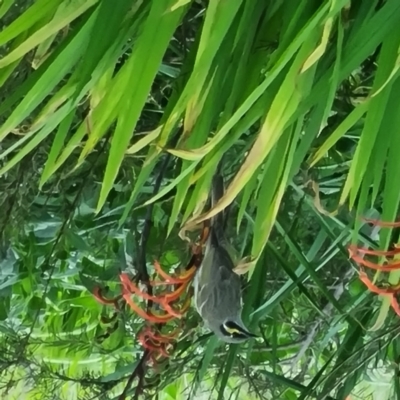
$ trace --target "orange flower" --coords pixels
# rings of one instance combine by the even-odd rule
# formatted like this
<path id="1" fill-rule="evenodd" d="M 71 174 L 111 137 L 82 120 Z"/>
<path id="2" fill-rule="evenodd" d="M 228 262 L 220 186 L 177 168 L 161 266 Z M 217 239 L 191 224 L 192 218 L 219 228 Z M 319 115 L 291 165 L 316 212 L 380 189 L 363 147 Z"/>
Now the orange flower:
<path id="1" fill-rule="evenodd" d="M 371 269 L 382 271 L 392 271 L 400 268 L 400 262 L 393 262 L 386 264 L 377 264 L 367 260 L 357 254 L 358 253 L 362 253 L 366 255 L 385 256 L 391 256 L 395 255 L 400 254 L 400 249 L 397 250 L 387 251 L 374 250 L 359 248 L 351 244 L 348 249 L 350 257 L 360 265 L 362 265 Z"/>
<path id="2" fill-rule="evenodd" d="M 171 285 L 173 283 L 179 283 L 178 287 L 171 292 L 164 293 L 157 296 L 146 293 L 141 290 L 129 279 L 128 275 L 124 273 L 120 274 L 120 279 L 123 286 L 123 296 L 125 300 L 134 311 L 143 318 L 153 322 L 165 323 L 171 319 L 173 319 L 169 317 L 182 318 L 182 311 L 176 309 L 171 306 L 171 303 L 177 301 L 187 288 L 192 277 L 195 271 L 194 267 L 177 278 L 173 278 L 163 272 L 163 277 L 169 280 L 167 284 Z M 131 294 L 135 294 L 143 299 L 157 303 L 165 310 L 167 314 L 161 315 L 152 315 L 141 310 L 139 312 L 137 304 L 131 299 Z M 161 268 L 157 262 L 159 270 L 161 270 Z"/>
<path id="3" fill-rule="evenodd" d="M 389 222 L 383 221 L 376 219 L 371 219 L 362 217 L 362 220 L 366 222 L 370 223 L 377 226 L 385 227 L 389 227 L 391 228 L 396 227 L 400 227 L 400 221 L 396 222 Z"/>
<path id="4" fill-rule="evenodd" d="M 146 326 L 138 335 L 138 340 L 141 344 L 149 353 L 149 359 L 155 363 L 164 357 L 168 357 L 173 346 L 173 341 L 177 338 L 179 333 L 177 330 L 169 334 L 164 334 L 160 333 L 160 325 L 163 325 L 175 319 L 180 319 L 186 313 L 190 306 L 191 298 L 191 292 L 187 290 L 190 282 L 194 276 L 202 260 L 202 247 L 208 237 L 209 229 L 207 225 L 203 229 L 199 244 L 192 245 L 192 257 L 184 271 L 177 275 L 173 276 L 164 271 L 158 261 L 154 262 L 156 273 L 162 280 L 151 280 L 148 284 L 149 291 L 152 287 L 159 292 L 150 294 L 140 289 L 136 283 L 132 281 L 126 273 L 120 273 L 119 278 L 122 286 L 121 295 L 111 299 L 104 298 L 99 287 L 92 292 L 95 297 L 101 304 L 108 305 L 114 305 L 115 308 L 119 309 L 119 301 L 123 299 L 135 313 L 145 320 L 156 325 L 151 327 L 155 328 L 154 332 L 150 326 Z M 142 308 L 132 299 L 132 294 L 147 302 L 147 311 Z M 148 307 L 152 303 L 157 304 L 165 311 L 161 313 L 155 312 Z M 164 289 L 160 291 L 156 288 L 164 286 Z M 182 299 L 182 297 L 186 292 L 186 296 Z"/>
<path id="5" fill-rule="evenodd" d="M 400 290 L 400 285 L 386 287 L 384 288 L 380 288 L 371 282 L 367 275 L 364 271 L 360 271 L 359 274 L 360 279 L 367 287 L 371 292 L 378 294 L 390 295 L 398 293 Z"/>
<path id="6" fill-rule="evenodd" d="M 167 334 L 162 333 L 158 331 L 154 332 L 150 326 L 146 326 L 138 335 L 138 339 L 142 346 L 150 352 L 150 356 L 153 362 L 159 361 L 161 356 L 162 357 L 168 358 L 173 347 L 172 341 L 176 339 L 179 335 L 179 331 L 177 330 Z"/>
<path id="7" fill-rule="evenodd" d="M 396 256 L 400 254 L 400 250 L 397 246 L 392 250 L 375 250 L 360 248 L 354 245 L 350 245 L 348 248 L 350 258 L 354 260 L 360 267 L 365 267 L 376 271 L 389 272 L 400 269 L 400 261 L 388 261 L 387 258 Z M 394 285 L 390 285 L 386 284 L 385 287 L 379 287 L 373 283 L 364 270 L 360 269 L 359 274 L 359 278 L 371 292 L 382 295 L 389 296 L 391 299 L 391 305 L 394 311 L 400 316 L 400 306 L 397 300 L 396 295 L 400 293 L 400 284 Z M 386 228 L 400 227 L 400 222 L 386 222 L 378 220 L 363 218 L 364 221 Z M 380 264 L 367 260 L 362 256 L 373 256 L 386 258 L 384 263 Z"/>

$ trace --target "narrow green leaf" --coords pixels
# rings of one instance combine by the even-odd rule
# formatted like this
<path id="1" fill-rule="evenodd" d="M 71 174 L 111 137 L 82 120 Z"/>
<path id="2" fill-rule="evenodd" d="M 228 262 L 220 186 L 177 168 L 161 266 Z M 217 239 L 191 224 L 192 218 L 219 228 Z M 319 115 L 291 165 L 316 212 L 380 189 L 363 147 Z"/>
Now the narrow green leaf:
<path id="1" fill-rule="evenodd" d="M 0 18 L 1 18 L 6 14 L 13 4 L 14 2 L 14 0 L 4 0 L 0 6 Z"/>
<path id="2" fill-rule="evenodd" d="M 340 201 L 341 205 L 350 194 L 350 207 L 353 206 L 363 178 L 366 172 L 369 159 L 375 143 L 378 132 L 392 87 L 391 82 L 374 97 L 371 100 L 361 137 L 355 153 L 347 179 L 341 195 Z M 393 34 L 383 42 L 378 65 L 379 65 L 374 82 L 373 91 L 381 87 L 383 83 L 387 81 L 388 76 L 390 75 L 397 57 L 397 52 L 400 42 L 400 36 Z"/>
<path id="3" fill-rule="evenodd" d="M 149 90 L 160 65 L 167 46 L 181 16 L 181 8 L 174 12 L 168 12 L 168 7 L 172 4 L 171 0 L 165 3 L 153 2 L 149 15 L 141 35 L 137 40 L 136 47 L 125 67 L 128 73 L 124 94 L 121 98 L 121 107 L 115 131 L 112 138 L 110 151 L 97 208 L 97 213 L 102 208 L 113 185 L 129 143 L 131 137 L 143 107 L 146 101 Z M 153 51 L 149 54 L 148 49 L 151 42 Z"/>
<path id="4" fill-rule="evenodd" d="M 235 361 L 237 352 L 238 350 L 238 345 L 231 345 L 230 348 L 227 358 L 227 360 L 224 366 L 224 369 L 219 390 L 217 400 L 221 400 L 225 399 L 225 389 L 227 385 L 229 377 Z"/>
<path id="5" fill-rule="evenodd" d="M 10 116 L 0 129 L 0 140 L 2 140 L 26 118 L 41 104 L 46 97 L 71 69 L 75 65 L 81 54 L 81 48 L 88 38 L 88 34 L 90 31 L 93 18 L 90 18 L 78 33 L 51 64 L 45 74 L 41 75 L 39 79 L 35 83 L 29 92 L 14 110 Z"/>
<path id="6" fill-rule="evenodd" d="M 50 152 L 40 179 L 39 187 L 42 187 L 49 178 L 54 170 L 54 166 L 57 158 L 64 144 L 65 139 L 67 135 L 72 124 L 73 120 L 75 116 L 75 110 L 72 110 L 61 123 L 54 138 Z"/>
<path id="7" fill-rule="evenodd" d="M 59 19 L 54 19 L 46 25 L 30 36 L 19 46 L 6 56 L 0 60 L 0 68 L 9 65 L 23 56 L 42 42 L 60 30 L 80 16 L 95 4 L 96 4 L 98 0 L 75 0 L 71 5 L 67 12 L 62 13 Z M 2 38 L 0 34 L 0 44 Z"/>
<path id="8" fill-rule="evenodd" d="M 37 0 L 30 7 L 8 26 L 4 28 L 0 34 L 0 46 L 1 46 L 25 32 L 36 24 L 40 20 L 55 12 L 62 0 Z M 1 4 L 0 13 L 0 17 L 7 12 L 7 11 L 11 6 L 14 0 L 8 0 Z"/>
<path id="9" fill-rule="evenodd" d="M 312 158 L 310 162 L 310 166 L 313 166 L 324 157 L 329 150 L 358 122 L 368 110 L 371 101 L 372 100 L 368 99 L 356 106 L 352 111 L 339 125 L 329 136 L 323 144 L 319 148 Z"/>
<path id="10" fill-rule="evenodd" d="M 102 0 L 99 4 L 95 22 L 92 27 L 92 33 L 87 44 L 87 48 L 79 65 L 79 73 L 75 96 L 78 96 L 80 92 L 87 82 L 96 66 L 100 61 L 109 48 L 115 44 L 115 39 L 118 35 L 123 20 L 132 4 L 131 0 L 120 0 L 116 2 L 113 0 Z"/>

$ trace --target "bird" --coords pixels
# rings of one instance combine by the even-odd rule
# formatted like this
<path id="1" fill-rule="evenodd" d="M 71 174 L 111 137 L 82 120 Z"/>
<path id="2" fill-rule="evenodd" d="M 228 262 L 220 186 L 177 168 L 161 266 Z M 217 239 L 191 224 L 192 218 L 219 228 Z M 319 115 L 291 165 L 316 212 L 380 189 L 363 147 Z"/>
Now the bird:
<path id="1" fill-rule="evenodd" d="M 215 216 L 211 218 L 209 234 L 205 244 L 204 257 L 194 277 L 194 299 L 195 307 L 205 324 L 219 339 L 227 343 L 240 343 L 257 336 L 249 332 L 242 321 L 241 315 L 242 309 L 241 286 L 240 277 L 233 271 L 234 263 L 227 249 L 229 245 L 224 232 L 224 212 L 222 211 Z M 212 207 L 224 194 L 224 181 L 219 167 L 212 180 L 211 201 Z"/>

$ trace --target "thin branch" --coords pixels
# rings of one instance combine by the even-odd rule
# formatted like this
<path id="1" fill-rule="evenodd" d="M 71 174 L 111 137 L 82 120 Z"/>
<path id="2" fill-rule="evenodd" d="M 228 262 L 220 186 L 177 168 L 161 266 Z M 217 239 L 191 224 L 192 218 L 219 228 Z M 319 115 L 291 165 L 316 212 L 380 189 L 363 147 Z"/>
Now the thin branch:
<path id="1" fill-rule="evenodd" d="M 138 272 L 137 279 L 141 281 L 146 285 L 148 294 L 151 295 L 153 294 L 152 288 L 146 262 L 147 247 L 152 225 L 152 218 L 154 203 L 150 203 L 147 207 L 144 223 L 144 226 L 141 235 L 140 243 L 138 247 L 138 254 L 136 262 L 136 268 Z M 129 378 L 122 393 L 119 397 L 119 400 L 125 400 L 127 392 L 131 386 L 134 379 L 138 376 L 138 382 L 133 399 L 138 399 L 140 395 L 143 391 L 146 371 L 146 362 L 150 352 L 146 350 L 137 366 L 132 373 Z M 153 195 L 154 196 L 159 192 L 164 176 L 171 158 L 171 154 L 168 152 L 163 161 L 159 173 L 154 184 Z M 175 146 L 180 136 L 182 130 L 180 129 L 172 140 L 171 146 Z M 147 304 L 148 311 L 152 306 L 152 301 L 148 299 Z"/>
<path id="2" fill-rule="evenodd" d="M 119 400 L 125 400 L 129 389 L 131 387 L 132 383 L 136 376 L 140 377 L 139 378 L 139 381 L 135 391 L 134 399 L 138 399 L 140 394 L 143 390 L 143 386 L 145 373 L 145 365 L 149 355 L 149 351 L 147 350 L 146 349 L 142 357 L 130 376 L 127 382 L 123 391 L 119 397 Z"/>

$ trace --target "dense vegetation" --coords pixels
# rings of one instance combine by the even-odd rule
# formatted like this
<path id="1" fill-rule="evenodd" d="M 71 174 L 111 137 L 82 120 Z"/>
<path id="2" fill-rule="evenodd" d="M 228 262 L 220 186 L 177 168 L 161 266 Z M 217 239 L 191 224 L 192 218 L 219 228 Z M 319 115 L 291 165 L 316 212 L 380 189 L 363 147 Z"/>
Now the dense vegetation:
<path id="1" fill-rule="evenodd" d="M 371 264 L 380 266 L 388 254 L 376 252 L 391 248 L 396 261 L 397 225 L 377 223 L 396 221 L 399 203 L 400 149 L 400 2 L 396 0 L 163 0 L 4 0 L 0 2 L 0 380 L 1 398 L 52 399 L 194 398 L 239 399 L 377 399 L 400 398 L 398 337 L 400 324 L 396 310 L 396 287 L 400 278 L 398 270 L 378 272 L 374 283 L 382 293 L 374 296 L 373 271 L 366 269 L 369 279 L 359 280 L 360 265 L 364 262 L 353 245 L 372 249 Z M 177 325 L 181 334 L 170 357 L 152 366 L 137 337 L 145 321 L 126 306 L 117 312 L 95 299 L 96 287 L 117 295 L 121 270 L 144 281 L 156 258 L 169 273 L 190 261 L 190 247 L 181 237 L 181 228 L 197 226 L 221 209 L 228 209 L 227 234 L 240 259 L 247 257 L 249 272 L 243 276 L 244 319 L 260 338 L 240 346 L 221 345 L 204 328 L 192 307 Z M 212 176 L 221 157 L 227 188 L 224 197 L 211 212 L 207 202 Z M 199 230 L 190 233 L 194 241 Z"/>

